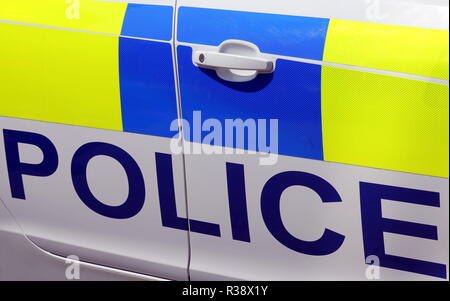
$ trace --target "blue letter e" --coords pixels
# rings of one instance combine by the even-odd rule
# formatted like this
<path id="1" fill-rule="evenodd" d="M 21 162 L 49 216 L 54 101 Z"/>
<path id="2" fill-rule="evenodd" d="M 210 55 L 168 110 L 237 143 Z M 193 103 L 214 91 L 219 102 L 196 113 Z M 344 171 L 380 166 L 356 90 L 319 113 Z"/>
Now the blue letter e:
<path id="1" fill-rule="evenodd" d="M 440 207 L 439 193 L 427 191 L 360 182 L 362 226 L 365 254 L 366 257 L 375 255 L 379 257 L 381 267 L 389 268 L 442 278 L 446 279 L 446 266 L 443 264 L 391 255 L 386 254 L 385 250 L 383 234 L 385 232 L 427 239 L 437 240 L 437 227 L 432 225 L 422 224 L 391 219 L 382 217 L 382 210 L 381 199 L 436 207 Z"/>

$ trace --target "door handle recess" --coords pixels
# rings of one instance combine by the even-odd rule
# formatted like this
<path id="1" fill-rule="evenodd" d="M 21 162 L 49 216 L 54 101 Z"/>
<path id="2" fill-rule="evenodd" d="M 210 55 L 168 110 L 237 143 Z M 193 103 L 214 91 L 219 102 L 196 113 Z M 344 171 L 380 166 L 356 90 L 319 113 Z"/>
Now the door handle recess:
<path id="1" fill-rule="evenodd" d="M 200 67 L 211 69 L 216 69 L 221 68 L 237 70 L 249 70 L 256 71 L 259 73 L 269 73 L 273 72 L 274 68 L 274 64 L 272 61 L 265 59 L 224 53 L 212 52 L 196 51 L 194 57 L 194 63 Z"/>
<path id="2" fill-rule="evenodd" d="M 199 48 L 194 49 L 192 56 L 193 64 L 200 68 L 213 69 L 221 79 L 233 82 L 247 82 L 253 80 L 259 74 L 265 74 L 274 72 L 275 68 L 275 59 L 268 55 L 261 54 L 257 46 L 248 42 L 237 40 L 226 40 L 216 50 L 210 46 L 208 49 L 203 50 Z"/>

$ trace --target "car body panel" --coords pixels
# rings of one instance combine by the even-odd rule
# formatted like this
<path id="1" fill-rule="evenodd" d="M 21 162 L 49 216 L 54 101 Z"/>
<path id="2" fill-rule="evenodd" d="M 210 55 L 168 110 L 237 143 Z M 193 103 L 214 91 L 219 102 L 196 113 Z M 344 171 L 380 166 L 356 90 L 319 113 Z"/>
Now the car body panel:
<path id="1" fill-rule="evenodd" d="M 182 116 L 189 128 L 184 126 L 187 195 L 190 218 L 205 220 L 220 226 L 220 237 L 191 233 L 191 253 L 190 274 L 192 280 L 368 280 L 366 273 L 373 254 L 381 261 L 381 280 L 429 280 L 448 277 L 448 120 L 448 26 L 441 21 L 448 19 L 447 4 L 437 1 L 433 3 L 434 19 L 430 18 L 430 5 L 419 1 L 376 2 L 350 1 L 346 3 L 326 1 L 259 1 L 257 6 L 253 2 L 180 0 L 178 4 L 177 45 Z M 229 39 L 250 42 L 259 47 L 263 57 L 276 60 L 274 74 L 262 74 L 249 83 L 231 83 L 223 80 L 213 70 L 201 69 L 192 64 L 192 52 L 215 51 L 222 42 Z M 422 232 L 423 240 L 403 231 L 371 236 L 378 225 L 369 216 L 377 211 L 375 198 L 368 204 L 367 187 L 407 194 L 433 192 L 435 200 L 427 203 L 434 208 L 390 201 L 399 201 L 402 197 L 384 196 L 381 216 L 423 224 L 439 224 L 432 237 Z M 237 137 L 226 129 L 227 120 L 248 121 L 246 131 L 260 130 L 259 121 L 265 121 L 267 134 L 270 120 L 278 121 L 278 149 L 266 149 L 269 138 L 251 145 L 249 132 L 245 132 L 245 144 L 238 144 Z M 337 193 L 329 200 L 313 185 L 314 181 L 331 184 Z M 329 235 L 333 235 L 336 249 L 326 244 L 314 247 Z M 278 154 L 273 165 L 261 163 L 268 154 Z M 282 196 L 270 191 L 280 189 L 277 185 L 283 186 Z M 371 9 L 377 9 L 378 16 L 370 15 Z M 381 243 L 374 250 L 370 244 Z"/>
<path id="2" fill-rule="evenodd" d="M 155 168 L 155 152 L 169 152 L 169 138 L 177 133 L 170 131 L 170 122 L 178 118 L 172 45 L 173 1 L 165 1 L 164 5 L 148 5 L 104 2 L 87 0 L 65 3 L 50 1 L 32 1 L 8 2 L 0 14 L 0 33 L 8 38 L 2 43 L 1 58 L 2 104 L 0 109 L 2 134 L 7 130 L 32 132 L 49 139 L 56 149 L 53 160 L 57 162 L 58 172 L 42 181 L 24 178 L 24 195 L 20 200 L 13 194 L 9 184 L 2 187 L 0 197 L 16 218 L 30 240 L 45 251 L 62 256 L 76 255 L 83 261 L 128 271 L 170 279 L 188 280 L 188 232 L 162 228 Z M 84 144 L 94 142 L 118 145 L 125 149 L 115 159 L 97 155 L 90 160 L 86 171 L 94 197 L 103 200 L 113 208 L 121 205 L 136 185 L 123 168 L 123 160 L 132 149 L 141 156 L 140 168 L 145 169 L 140 195 L 145 205 L 134 219 L 101 218 L 82 202 L 71 179 L 78 176 L 71 172 L 71 160 L 77 149 Z M 182 174 L 182 160 L 180 156 L 173 163 L 177 179 L 175 186 L 180 214 L 185 214 L 184 185 Z M 20 157 L 37 164 L 46 154 L 39 145 L 19 146 Z M 2 183 L 9 183 L 5 154 L 2 143 Z M 148 26 L 141 26 L 144 20 Z"/>

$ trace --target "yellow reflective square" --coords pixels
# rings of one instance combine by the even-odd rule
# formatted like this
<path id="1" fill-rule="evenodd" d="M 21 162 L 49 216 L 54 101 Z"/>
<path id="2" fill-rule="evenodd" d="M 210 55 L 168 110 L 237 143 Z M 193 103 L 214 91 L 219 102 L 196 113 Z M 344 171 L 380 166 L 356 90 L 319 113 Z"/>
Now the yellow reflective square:
<path id="1" fill-rule="evenodd" d="M 324 52 L 324 61 L 391 71 L 449 80 L 449 30 L 441 30 L 390 25 L 372 23 L 335 20 L 330 20 Z"/>
<path id="2" fill-rule="evenodd" d="M 448 104 L 449 86 L 427 82 L 338 68 L 324 66 L 322 74 L 322 104 L 324 159 L 329 161 L 442 177 L 449 177 L 449 109 Z"/>
<path id="3" fill-rule="evenodd" d="M 117 130 L 122 130 L 119 75 L 119 64 L 118 37 L 28 26 L 0 23 L 0 35 L 3 39 L 0 49 L 0 115 L 5 116 L 90 127 Z"/>

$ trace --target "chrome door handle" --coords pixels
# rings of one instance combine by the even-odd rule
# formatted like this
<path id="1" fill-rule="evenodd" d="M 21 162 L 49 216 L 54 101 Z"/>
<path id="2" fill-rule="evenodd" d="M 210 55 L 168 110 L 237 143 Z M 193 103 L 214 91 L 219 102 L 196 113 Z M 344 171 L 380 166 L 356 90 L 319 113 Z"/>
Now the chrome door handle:
<path id="1" fill-rule="evenodd" d="M 226 40 L 215 51 L 215 47 L 209 47 L 203 50 L 198 46 L 193 51 L 192 58 L 193 64 L 200 68 L 213 69 L 221 79 L 233 82 L 247 82 L 252 80 L 259 74 L 265 74 L 274 72 L 275 68 L 275 57 L 260 53 L 259 48 L 255 45 L 248 42 L 237 40 Z"/>
<path id="2" fill-rule="evenodd" d="M 249 70 L 256 71 L 260 73 L 269 73 L 273 72 L 274 68 L 274 64 L 272 61 L 265 59 L 231 54 L 214 52 L 202 51 L 196 51 L 194 55 L 194 63 L 200 67 L 211 69 L 216 69 L 221 68 L 237 70 Z"/>

